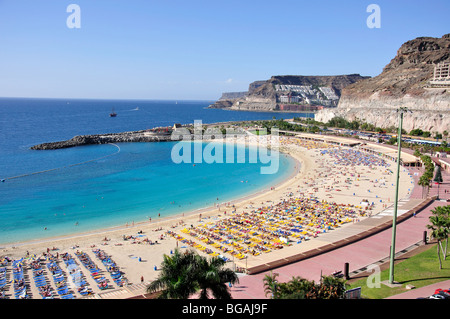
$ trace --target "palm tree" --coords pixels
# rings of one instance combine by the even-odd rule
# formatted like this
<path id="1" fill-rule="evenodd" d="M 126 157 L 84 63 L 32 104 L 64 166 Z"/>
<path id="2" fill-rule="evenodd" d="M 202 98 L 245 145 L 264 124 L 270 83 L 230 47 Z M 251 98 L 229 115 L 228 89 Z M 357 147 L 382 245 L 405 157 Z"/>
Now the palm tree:
<path id="1" fill-rule="evenodd" d="M 278 294 L 278 282 L 276 278 L 277 278 L 279 274 L 270 272 L 270 274 L 266 275 L 265 276 L 263 280 L 264 284 L 264 289 L 266 298 L 269 293 L 272 297 L 272 299 L 278 299 L 279 295 Z"/>
<path id="2" fill-rule="evenodd" d="M 435 182 L 438 184 L 438 195 L 437 199 L 439 199 L 439 186 L 441 182 L 442 184 L 443 180 L 441 170 L 441 166 L 439 165 L 437 165 L 435 176 L 433 180 Z"/>
<path id="3" fill-rule="evenodd" d="M 425 188 L 426 186 L 427 188 L 427 197 L 429 190 L 431 181 L 433 177 L 434 167 L 433 161 L 432 160 L 430 156 L 426 155 L 423 155 L 420 157 L 425 169 L 424 173 L 423 173 L 418 182 L 418 185 L 422 186 L 422 198 Z"/>
<path id="4" fill-rule="evenodd" d="M 439 214 L 441 214 L 446 220 L 446 224 L 447 234 L 449 234 L 450 232 L 450 205 L 446 206 L 442 206 L 435 208 L 439 210 Z M 448 237 L 447 235 L 446 242 L 444 256 L 444 260 L 446 260 L 448 244 Z"/>
<path id="5" fill-rule="evenodd" d="M 444 260 L 446 260 L 447 250 L 448 246 L 448 234 L 450 233 L 450 205 L 446 205 L 448 206 L 439 206 L 435 208 L 432 212 L 433 216 L 430 217 L 430 219 L 434 216 L 437 218 L 432 220 L 438 223 L 443 228 L 442 232 L 447 235 L 447 236 L 442 239 L 446 239 L 445 251 L 443 251 L 441 246 L 441 252 L 442 250 L 444 256 Z"/>
<path id="6" fill-rule="evenodd" d="M 415 150 L 413 155 L 416 157 L 420 158 L 422 155 L 418 149 Z"/>
<path id="7" fill-rule="evenodd" d="M 429 190 L 430 180 L 428 175 L 424 174 L 419 178 L 418 185 L 422 187 L 422 199 L 424 196 L 425 187 L 427 187 L 427 191 Z"/>
<path id="8" fill-rule="evenodd" d="M 237 276 L 232 270 L 223 268 L 226 262 L 222 259 L 218 257 L 214 257 L 209 260 L 205 257 L 198 255 L 195 251 L 189 250 L 183 253 L 176 249 L 172 257 L 165 255 L 161 266 L 161 272 L 156 280 L 150 283 L 146 291 L 150 293 L 160 291 L 161 293 L 158 298 L 163 299 L 187 299 L 192 295 L 200 291 L 199 299 L 208 299 L 210 290 L 214 298 L 221 299 L 231 299 L 231 295 L 227 286 L 227 282 L 233 284 L 239 281 Z"/>
<path id="9" fill-rule="evenodd" d="M 446 253 L 442 250 L 442 241 L 448 239 L 450 220 L 449 222 L 448 211 L 450 206 L 447 206 L 447 208 L 437 207 L 433 211 L 432 209 L 432 214 L 429 218 L 431 225 L 427 225 L 427 228 L 432 230 L 431 237 L 437 240 L 437 251 L 439 262 L 440 269 L 442 269 L 442 263 L 440 253 L 442 251 L 445 257 Z"/>
<path id="10" fill-rule="evenodd" d="M 209 290 L 215 299 L 231 299 L 231 295 L 227 283 L 232 284 L 239 282 L 239 280 L 235 272 L 230 269 L 224 268 L 226 261 L 219 257 L 213 257 L 208 259 L 197 254 L 196 259 L 197 271 L 196 282 L 200 290 L 200 294 L 199 299 L 209 299 Z"/>
<path id="11" fill-rule="evenodd" d="M 196 292 L 198 288 L 198 286 L 194 280 L 195 274 L 195 253 L 192 251 L 187 251 L 182 254 L 177 248 L 172 256 L 164 255 L 162 264 L 161 265 L 161 272 L 156 280 L 150 283 L 147 288 L 147 292 L 151 293 L 153 292 L 162 291 L 158 298 L 163 299 L 188 299 L 190 295 Z"/>

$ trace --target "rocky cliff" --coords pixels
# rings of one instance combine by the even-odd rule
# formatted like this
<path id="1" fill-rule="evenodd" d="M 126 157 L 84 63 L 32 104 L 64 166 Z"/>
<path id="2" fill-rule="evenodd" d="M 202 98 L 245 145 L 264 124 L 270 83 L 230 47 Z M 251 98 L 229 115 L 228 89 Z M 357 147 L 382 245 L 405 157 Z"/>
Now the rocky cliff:
<path id="1" fill-rule="evenodd" d="M 397 108 L 406 107 L 413 112 L 405 114 L 403 126 L 407 131 L 417 128 L 428 131 L 442 132 L 450 129 L 450 87 L 433 88 L 429 82 L 433 77 L 435 64 L 450 60 L 450 35 L 446 35 L 441 38 L 421 37 L 404 43 L 390 63 L 385 67 L 380 75 L 354 83 L 344 88 L 337 108 L 320 111 L 316 114 L 316 120 L 327 123 L 332 117 L 340 116 L 350 120 L 359 119 L 380 127 L 398 126 L 398 119 Z"/>
<path id="2" fill-rule="evenodd" d="M 226 92 L 228 93 L 223 93 L 220 99 L 213 104 L 208 107 L 213 108 L 227 108 L 231 107 L 233 103 L 236 99 L 243 98 L 249 93 L 247 92 Z"/>
<path id="3" fill-rule="evenodd" d="M 250 84 L 248 92 L 243 96 L 235 98 L 222 98 L 210 107 L 216 108 L 227 108 L 231 110 L 258 111 L 281 111 L 280 104 L 288 104 L 324 106 L 336 106 L 342 91 L 345 87 L 368 77 L 364 77 L 358 74 L 351 75 L 325 76 L 300 76 L 296 75 L 274 76 L 270 79 L 266 81 L 256 81 Z"/>

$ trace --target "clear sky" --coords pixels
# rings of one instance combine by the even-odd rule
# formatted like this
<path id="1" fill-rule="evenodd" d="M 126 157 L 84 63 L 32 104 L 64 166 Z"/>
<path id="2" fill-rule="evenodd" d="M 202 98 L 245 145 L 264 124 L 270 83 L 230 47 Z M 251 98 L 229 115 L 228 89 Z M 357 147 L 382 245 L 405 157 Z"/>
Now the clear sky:
<path id="1" fill-rule="evenodd" d="M 349 0 L 345 1 L 327 0 L 318 1 L 288 0 L 238 0 L 106 0 L 0 0 L 0 97 L 19 97 L 92 98 L 123 99 L 176 99 L 213 100 L 219 98 L 222 92 L 245 91 L 254 80 L 266 80 L 275 75 L 333 75 L 357 73 L 372 76 L 379 75 L 404 42 L 420 36 L 440 37 L 450 31 L 450 1 L 446 0 Z M 371 3 L 379 5 L 381 12 L 381 28 L 368 28 L 366 21 L 370 14 L 366 10 Z M 71 13 L 66 11 L 69 4 L 77 4 L 81 10 L 81 28 L 69 28 L 66 22 Z"/>

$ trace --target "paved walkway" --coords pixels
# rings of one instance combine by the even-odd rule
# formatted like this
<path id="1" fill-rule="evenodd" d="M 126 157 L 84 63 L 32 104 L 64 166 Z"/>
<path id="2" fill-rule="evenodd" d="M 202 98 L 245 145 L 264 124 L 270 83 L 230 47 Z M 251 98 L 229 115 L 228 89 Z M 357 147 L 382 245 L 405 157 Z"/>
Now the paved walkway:
<path id="1" fill-rule="evenodd" d="M 385 259 L 389 256 L 392 237 L 392 229 L 390 228 L 359 241 L 323 254 L 272 270 L 275 273 L 279 274 L 278 281 L 289 281 L 294 276 L 299 276 L 309 280 L 319 281 L 321 275 L 330 275 L 335 271 L 344 270 L 344 264 L 349 262 L 349 272 L 353 272 Z M 431 210 L 438 206 L 449 205 L 450 203 L 442 201 L 435 201 L 416 215 L 397 224 L 396 241 L 396 253 L 401 252 L 422 241 L 424 232 L 429 221 Z M 271 271 L 268 271 L 254 275 L 240 277 L 240 283 L 231 288 L 232 297 L 236 299 L 262 299 L 267 298 L 264 293 L 263 277 Z M 398 296 L 400 298 L 414 298 L 428 296 L 434 292 L 434 285 L 431 287 L 418 289 Z M 440 199 L 450 200 L 450 173 L 442 172 L 444 182 L 439 189 Z M 421 186 L 416 186 L 411 195 L 411 200 L 422 199 L 422 190 Z M 416 182 L 424 170 L 411 167 L 410 172 Z M 437 194 L 437 187 L 432 187 L 429 195 Z M 438 286 L 442 289 L 442 285 L 446 288 L 450 288 L 447 281 Z"/>
<path id="2" fill-rule="evenodd" d="M 407 292 L 387 298 L 385 299 L 415 299 L 420 298 L 427 297 L 431 295 L 435 292 L 436 289 L 450 289 L 450 280 L 447 280 L 442 282 L 427 286 L 411 290 Z"/>

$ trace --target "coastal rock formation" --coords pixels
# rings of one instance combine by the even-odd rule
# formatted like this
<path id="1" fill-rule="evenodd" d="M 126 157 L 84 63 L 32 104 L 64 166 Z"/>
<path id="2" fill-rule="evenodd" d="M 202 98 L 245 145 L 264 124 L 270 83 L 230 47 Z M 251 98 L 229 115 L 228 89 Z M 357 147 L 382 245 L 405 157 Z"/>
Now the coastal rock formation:
<path id="1" fill-rule="evenodd" d="M 203 139 L 203 136 L 196 135 L 195 126 L 175 124 L 173 127 L 159 127 L 147 130 L 135 131 L 116 133 L 89 135 L 84 135 L 76 136 L 69 140 L 44 143 L 32 146 L 30 149 L 35 150 L 51 150 L 68 148 L 80 146 L 100 144 L 129 143 L 137 143 L 141 142 L 145 143 L 154 142 L 164 142 L 199 139 Z M 206 130 L 204 134 L 208 134 L 209 138 L 212 139 L 216 138 L 217 126 L 219 123 L 202 125 L 201 128 Z M 235 130 L 235 134 L 241 134 L 245 135 L 244 131 L 239 128 Z"/>
<path id="2" fill-rule="evenodd" d="M 434 87 L 429 83 L 433 79 L 435 64 L 450 60 L 450 33 L 441 38 L 421 37 L 404 43 L 398 51 L 394 59 L 386 66 L 381 74 L 375 77 L 363 80 L 348 86 L 342 91 L 342 95 L 337 108 L 333 109 L 325 109 L 317 113 L 315 117 L 318 121 L 327 122 L 334 117 L 343 117 L 350 121 L 357 119 L 382 127 L 398 126 L 398 119 L 397 108 L 406 107 L 414 113 L 405 114 L 403 126 L 407 132 L 418 127 L 425 131 L 437 132 L 450 131 L 450 87 Z"/>
<path id="3" fill-rule="evenodd" d="M 366 78 L 358 74 L 350 75 L 326 76 L 299 76 L 295 75 L 275 76 L 266 81 L 256 81 L 250 84 L 247 94 L 239 97 L 235 97 L 225 94 L 217 102 L 210 106 L 212 108 L 226 108 L 232 110 L 255 111 L 297 111 L 305 107 L 311 107 L 311 111 L 315 107 L 332 106 L 336 106 L 342 91 L 346 86 Z M 284 107 L 288 104 L 288 108 Z"/>
<path id="4" fill-rule="evenodd" d="M 231 100 L 239 98 L 242 98 L 246 96 L 247 94 L 247 92 L 229 92 L 227 93 L 223 93 L 221 98 L 219 99 L 222 100 Z"/>
<path id="5" fill-rule="evenodd" d="M 132 132 L 128 132 L 107 134 L 90 135 L 76 136 L 69 140 L 63 141 L 45 143 L 37 145 L 31 147 L 32 150 L 48 150 L 68 148 L 79 146 L 87 145 L 100 144 L 121 143 L 144 142 L 159 142 L 172 141 L 171 132 L 157 132 L 159 133 L 148 131 L 136 131 Z"/>
<path id="6" fill-rule="evenodd" d="M 245 97 L 248 93 L 249 92 L 230 92 L 226 93 L 223 93 L 220 99 L 213 104 L 208 107 L 210 108 L 228 108 L 232 106 L 234 100 Z"/>

